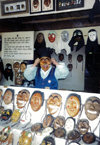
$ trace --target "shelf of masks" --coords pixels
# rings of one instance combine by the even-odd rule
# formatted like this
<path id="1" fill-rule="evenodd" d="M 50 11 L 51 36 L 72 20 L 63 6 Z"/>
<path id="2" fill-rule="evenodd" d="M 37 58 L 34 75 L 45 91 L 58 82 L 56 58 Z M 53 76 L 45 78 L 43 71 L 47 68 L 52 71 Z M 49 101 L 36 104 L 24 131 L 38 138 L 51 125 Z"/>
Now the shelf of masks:
<path id="1" fill-rule="evenodd" d="M 16 145 L 18 144 L 22 145 L 22 142 L 25 142 L 25 145 L 39 145 L 48 142 L 54 145 L 54 144 L 59 145 L 59 144 L 66 145 L 72 144 L 79 145 L 77 144 L 85 145 L 90 143 L 92 145 L 98 145 L 100 140 L 100 108 L 99 110 L 100 102 L 100 95 L 96 93 L 77 92 L 73 91 L 63 90 L 53 90 L 45 89 L 31 88 L 19 87 L 7 86 L 9 87 L 0 86 L 1 105 L 0 110 L 0 144 L 12 144 Z"/>

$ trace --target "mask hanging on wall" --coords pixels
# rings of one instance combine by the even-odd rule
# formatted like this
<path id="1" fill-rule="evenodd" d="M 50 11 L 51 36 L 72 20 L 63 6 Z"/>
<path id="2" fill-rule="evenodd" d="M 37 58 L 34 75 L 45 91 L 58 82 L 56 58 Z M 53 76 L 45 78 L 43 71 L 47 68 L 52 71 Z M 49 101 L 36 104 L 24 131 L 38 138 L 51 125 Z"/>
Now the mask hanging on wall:
<path id="1" fill-rule="evenodd" d="M 83 70 L 83 55 L 79 54 L 77 57 L 76 62 L 76 70 L 78 66 L 78 63 L 82 63 L 82 72 Z"/>
<path id="2" fill-rule="evenodd" d="M 69 39 L 69 35 L 68 31 L 62 31 L 61 34 L 61 38 L 63 42 L 67 42 Z"/>
<path id="3" fill-rule="evenodd" d="M 4 74 L 6 80 L 8 80 L 10 76 L 10 79 L 12 82 L 13 80 L 13 74 L 12 65 L 9 63 L 7 63 L 5 67 Z"/>
<path id="4" fill-rule="evenodd" d="M 34 48 L 37 49 L 45 48 L 46 46 L 45 37 L 44 39 L 44 34 L 42 33 L 38 33 L 36 37 L 35 43 L 34 44 Z"/>
<path id="5" fill-rule="evenodd" d="M 72 54 L 68 54 L 68 62 L 70 62 L 71 64 L 72 60 Z"/>
<path id="6" fill-rule="evenodd" d="M 80 50 L 84 45 L 84 41 L 83 34 L 81 30 L 75 30 L 73 33 L 73 35 L 69 43 L 70 48 L 71 46 L 71 51 L 75 50 L 74 49 L 74 45 L 77 41 L 76 51 Z"/>
<path id="7" fill-rule="evenodd" d="M 98 51 L 99 46 L 98 43 L 97 31 L 94 29 L 90 29 L 88 32 L 88 37 L 86 47 L 86 51 L 85 49 L 86 53 L 86 54 L 93 53 L 97 51 Z"/>
<path id="8" fill-rule="evenodd" d="M 58 57 L 60 61 L 63 61 L 64 59 L 64 54 L 60 53 L 59 53 Z"/>
<path id="9" fill-rule="evenodd" d="M 56 33 L 51 31 L 51 32 L 48 33 L 48 39 L 51 43 L 55 42 L 56 38 Z"/>

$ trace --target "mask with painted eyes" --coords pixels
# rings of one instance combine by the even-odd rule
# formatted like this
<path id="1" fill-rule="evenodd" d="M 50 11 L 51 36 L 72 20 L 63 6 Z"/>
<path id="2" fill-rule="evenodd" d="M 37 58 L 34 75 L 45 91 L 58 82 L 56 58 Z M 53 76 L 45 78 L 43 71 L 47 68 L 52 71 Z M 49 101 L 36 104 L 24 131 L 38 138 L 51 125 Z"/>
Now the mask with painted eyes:
<path id="1" fill-rule="evenodd" d="M 63 31 L 61 34 L 61 38 L 63 42 L 67 42 L 69 39 L 69 35 L 68 31 Z"/>
<path id="2" fill-rule="evenodd" d="M 60 127 L 60 128 L 55 129 L 54 132 L 54 136 L 59 138 L 63 138 L 62 137 L 64 138 L 66 135 L 66 130 L 65 129 Z"/>
<path id="3" fill-rule="evenodd" d="M 37 8 L 39 5 L 39 0 L 33 0 L 33 4 L 34 8 Z"/>
<path id="4" fill-rule="evenodd" d="M 47 71 L 50 67 L 51 63 L 51 59 L 48 57 L 42 57 L 40 60 L 40 65 L 42 69 L 42 70 Z"/>
<path id="5" fill-rule="evenodd" d="M 1 116 L 2 120 L 6 121 L 7 120 L 11 117 L 12 114 L 12 110 L 10 109 L 5 110 L 3 111 Z"/>
<path id="6" fill-rule="evenodd" d="M 87 133 L 83 135 L 82 140 L 85 142 L 83 143 L 90 144 L 91 144 L 95 142 L 96 138 L 94 134 L 90 132 L 87 132 Z"/>
<path id="7" fill-rule="evenodd" d="M 65 123 L 65 118 L 62 116 L 57 116 L 54 120 L 54 124 L 53 122 L 54 126 L 54 129 L 58 129 L 60 127 L 64 127 Z"/>
<path id="8" fill-rule="evenodd" d="M 20 68 L 20 63 L 19 62 L 15 62 L 13 65 L 13 68 L 16 73 Z"/>
<path id="9" fill-rule="evenodd" d="M 96 41 L 97 37 L 97 33 L 96 30 L 92 30 L 88 32 L 88 34 L 89 40 L 93 42 Z"/>
<path id="10" fill-rule="evenodd" d="M 32 95 L 31 97 L 30 104 L 33 111 L 37 111 L 40 110 L 40 109 L 43 104 L 44 100 L 44 96 L 43 92 L 37 91 L 35 91 Z"/>
<path id="11" fill-rule="evenodd" d="M 43 126 L 44 128 L 49 127 L 51 126 L 54 120 L 53 116 L 49 114 L 48 115 L 47 114 L 43 120 Z"/>
<path id="12" fill-rule="evenodd" d="M 14 95 L 14 90 L 10 89 L 6 89 L 6 90 L 3 96 L 3 100 L 5 104 L 10 104 L 13 99 Z"/>
<path id="13" fill-rule="evenodd" d="M 91 97 L 87 99 L 85 105 L 85 113 L 88 119 L 90 120 L 94 120 L 99 116 L 100 112 L 100 99 L 96 97 Z"/>
<path id="14" fill-rule="evenodd" d="M 49 32 L 48 37 L 49 40 L 52 44 L 54 42 L 56 38 L 56 34 L 53 32 Z"/>
<path id="15" fill-rule="evenodd" d="M 20 109 L 25 107 L 25 106 L 29 100 L 30 92 L 28 90 L 24 89 L 20 91 L 19 90 L 17 97 L 17 107 Z"/>
<path id="16" fill-rule="evenodd" d="M 83 119 L 79 120 L 77 125 L 78 127 L 79 132 L 82 134 L 82 135 L 87 133 L 90 127 L 89 125 L 89 121 L 86 119 Z"/>
<path id="17" fill-rule="evenodd" d="M 72 71 L 73 67 L 73 65 L 72 64 L 68 64 L 67 66 L 70 72 Z"/>
<path id="18" fill-rule="evenodd" d="M 44 5 L 47 7 L 49 7 L 51 3 L 51 0 L 44 0 Z"/>
<path id="19" fill-rule="evenodd" d="M 11 117 L 11 121 L 14 123 L 18 121 L 20 117 L 21 114 L 19 110 L 14 110 L 14 111 Z"/>
<path id="20" fill-rule="evenodd" d="M 7 140 L 8 142 L 9 135 L 10 137 L 10 132 L 11 130 L 9 126 L 6 127 L 2 129 L 4 130 L 0 131 L 0 142 L 5 143 Z"/>
<path id="21" fill-rule="evenodd" d="M 42 123 L 36 123 L 32 125 L 31 128 L 32 133 L 33 132 L 37 132 L 41 131 L 42 127 L 43 127 Z"/>
<path id="22" fill-rule="evenodd" d="M 61 94 L 52 93 L 54 94 L 51 94 L 47 101 L 47 106 L 48 112 L 52 115 L 54 115 L 59 112 L 60 108 L 61 108 L 62 98 L 60 95 Z"/>
<path id="23" fill-rule="evenodd" d="M 81 104 L 80 100 L 81 102 L 80 97 L 78 94 L 70 94 L 67 99 L 66 104 L 66 109 L 68 114 L 72 117 L 74 117 L 79 113 L 81 105 Z"/>
<path id="24" fill-rule="evenodd" d="M 31 132 L 26 131 L 22 131 L 22 132 L 19 138 L 19 145 L 31 145 L 32 141 L 32 136 Z"/>
<path id="25" fill-rule="evenodd" d="M 53 137 L 49 136 L 48 136 L 46 137 L 45 137 L 40 145 L 55 145 L 55 141 Z"/>

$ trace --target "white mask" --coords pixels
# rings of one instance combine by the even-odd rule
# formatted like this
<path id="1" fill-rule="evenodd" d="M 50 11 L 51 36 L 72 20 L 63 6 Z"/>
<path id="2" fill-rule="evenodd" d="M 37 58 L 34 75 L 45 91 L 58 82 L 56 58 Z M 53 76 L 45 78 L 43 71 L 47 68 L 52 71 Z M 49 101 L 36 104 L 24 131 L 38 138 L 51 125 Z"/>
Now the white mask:
<path id="1" fill-rule="evenodd" d="M 92 31 L 88 33 L 88 34 L 90 41 L 94 42 L 96 40 L 97 36 L 97 32 L 96 31 Z"/>

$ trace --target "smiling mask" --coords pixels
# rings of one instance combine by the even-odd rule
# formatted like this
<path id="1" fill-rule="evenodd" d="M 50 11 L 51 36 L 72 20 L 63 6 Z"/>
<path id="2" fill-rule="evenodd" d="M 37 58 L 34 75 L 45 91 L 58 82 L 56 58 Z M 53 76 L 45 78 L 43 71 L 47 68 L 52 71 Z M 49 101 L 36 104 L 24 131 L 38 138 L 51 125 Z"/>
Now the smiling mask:
<path id="1" fill-rule="evenodd" d="M 90 120 L 94 120 L 99 116 L 100 112 L 100 99 L 96 97 L 91 97 L 86 101 L 85 106 L 85 113 L 88 119 Z"/>
<path id="2" fill-rule="evenodd" d="M 28 90 L 24 89 L 20 91 L 19 92 L 17 96 L 17 106 L 19 109 L 24 108 L 29 99 L 30 93 Z"/>

